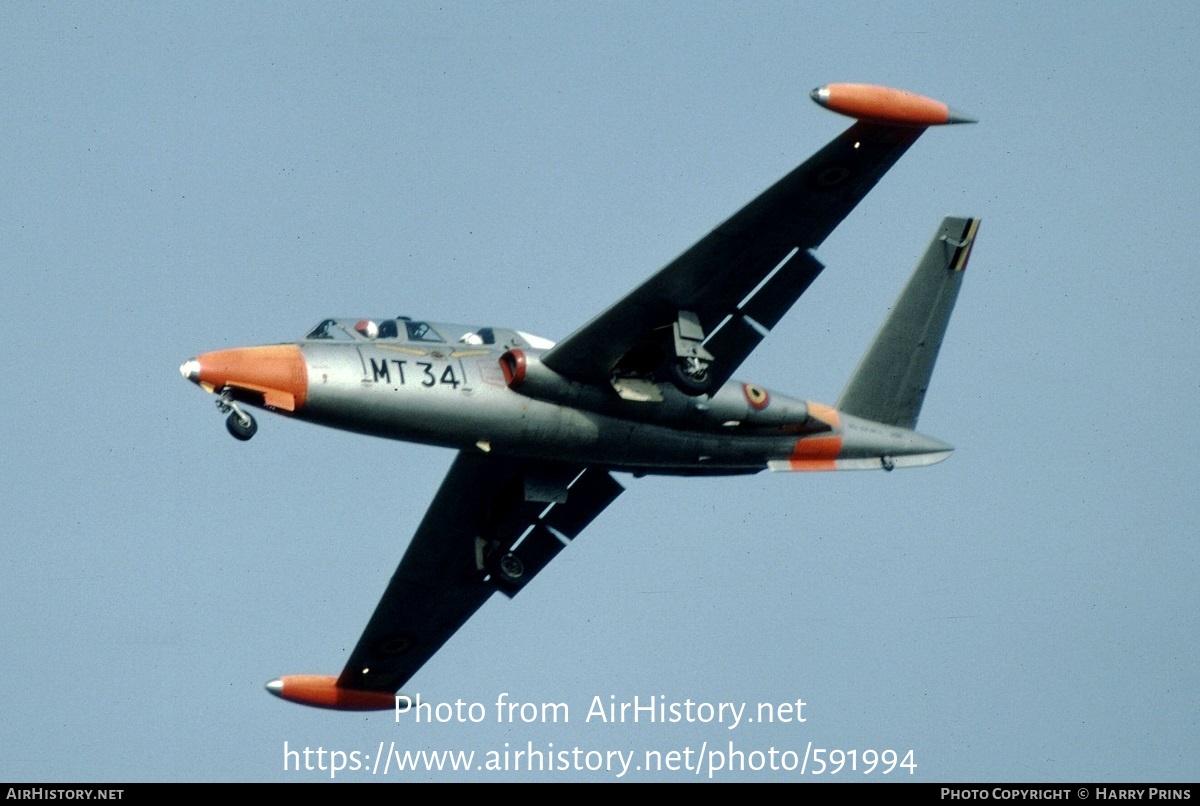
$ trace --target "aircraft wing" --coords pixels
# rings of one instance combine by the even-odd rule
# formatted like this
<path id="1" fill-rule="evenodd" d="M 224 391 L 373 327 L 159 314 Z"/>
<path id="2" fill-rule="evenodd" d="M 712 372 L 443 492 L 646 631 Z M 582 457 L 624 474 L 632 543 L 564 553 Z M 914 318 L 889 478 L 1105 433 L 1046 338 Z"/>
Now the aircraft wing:
<path id="1" fill-rule="evenodd" d="M 670 333 L 681 310 L 696 314 L 705 339 L 704 348 L 714 357 L 709 372 L 713 389 L 728 379 L 764 336 L 804 292 L 824 267 L 808 252 L 822 242 L 925 130 L 923 126 L 878 124 L 859 121 L 617 303 L 559 343 L 542 357 L 545 365 L 565 376 L 584 383 L 606 386 L 634 349 Z"/>
<path id="2" fill-rule="evenodd" d="M 512 597 L 624 489 L 606 471 L 554 463 L 497 457 L 476 453 L 459 453 L 410 544 L 336 685 L 339 690 L 394 693 L 440 648 L 497 589 Z"/>

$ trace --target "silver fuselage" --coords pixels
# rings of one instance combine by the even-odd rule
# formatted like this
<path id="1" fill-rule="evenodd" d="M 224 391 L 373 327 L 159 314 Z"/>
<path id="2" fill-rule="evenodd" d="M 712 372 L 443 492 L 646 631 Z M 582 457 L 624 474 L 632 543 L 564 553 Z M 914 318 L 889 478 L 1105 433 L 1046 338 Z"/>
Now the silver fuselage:
<path id="1" fill-rule="evenodd" d="M 552 384 L 513 386 L 501 367 L 501 356 L 517 346 L 534 367 L 544 349 L 529 345 L 534 336 L 490 328 L 491 344 L 414 342 L 399 338 L 309 339 L 297 343 L 305 365 L 307 391 L 303 405 L 286 414 L 305 421 L 353 432 L 464 450 L 584 464 L 637 473 L 676 474 L 754 473 L 764 469 L 833 470 L 933 463 L 949 454 L 947 445 L 902 428 L 887 426 L 840 414 L 829 407 L 781 395 L 754 385 L 731 380 L 711 395 L 687 396 L 668 383 L 657 385 L 659 400 L 626 400 L 610 390 L 581 385 L 554 376 Z M 477 332 L 473 327 L 436 324 L 442 332 Z"/>

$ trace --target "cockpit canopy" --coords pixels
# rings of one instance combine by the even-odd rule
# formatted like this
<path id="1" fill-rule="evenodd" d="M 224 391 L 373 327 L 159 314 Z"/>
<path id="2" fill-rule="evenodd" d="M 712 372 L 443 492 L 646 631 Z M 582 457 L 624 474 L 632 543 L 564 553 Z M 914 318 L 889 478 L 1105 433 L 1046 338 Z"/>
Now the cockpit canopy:
<path id="1" fill-rule="evenodd" d="M 360 341 L 373 341 L 380 340 L 426 344 L 465 344 L 487 346 L 496 345 L 506 349 L 517 347 L 547 348 L 553 345 L 551 341 L 523 332 L 491 327 L 480 327 L 442 323 L 432 323 L 401 316 L 396 318 L 370 319 L 329 318 L 322 321 L 305 336 L 305 340 Z"/>

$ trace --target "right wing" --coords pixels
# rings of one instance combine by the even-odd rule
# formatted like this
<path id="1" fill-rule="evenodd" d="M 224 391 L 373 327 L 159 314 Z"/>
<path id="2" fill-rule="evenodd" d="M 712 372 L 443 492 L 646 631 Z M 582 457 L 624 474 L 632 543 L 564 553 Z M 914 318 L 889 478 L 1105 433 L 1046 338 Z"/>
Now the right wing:
<path id="1" fill-rule="evenodd" d="M 266 689 L 281 698 L 313 706 L 341 710 L 393 709 L 398 699 L 394 695 L 497 589 L 512 597 L 624 490 L 607 471 L 544 461 L 516 459 L 464 452 L 457 456 L 340 676 L 290 675 L 269 682 Z"/>
<path id="2" fill-rule="evenodd" d="M 428 510 L 336 684 L 340 689 L 394 693 L 440 648 L 497 589 L 512 597 L 624 490 L 606 471 L 545 462 L 494 457 L 476 453 L 459 453 Z"/>

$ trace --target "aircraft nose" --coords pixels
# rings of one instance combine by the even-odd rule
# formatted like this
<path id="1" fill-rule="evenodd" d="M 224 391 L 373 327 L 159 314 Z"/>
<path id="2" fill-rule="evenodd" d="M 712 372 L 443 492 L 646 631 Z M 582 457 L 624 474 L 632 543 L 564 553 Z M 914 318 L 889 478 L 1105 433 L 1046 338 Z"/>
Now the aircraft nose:
<path id="1" fill-rule="evenodd" d="M 200 365 L 196 358 L 191 358 L 180 365 L 180 373 L 184 378 L 193 382 L 198 382 L 200 375 Z"/>
<path id="2" fill-rule="evenodd" d="M 303 406 L 307 396 L 307 363 L 299 346 L 291 344 L 265 346 L 229 349 L 202 354 L 186 361 L 180 367 L 181 375 L 209 392 L 214 392 L 230 387 L 249 394 L 251 402 L 261 394 L 261 405 L 289 412 L 297 411 Z"/>

